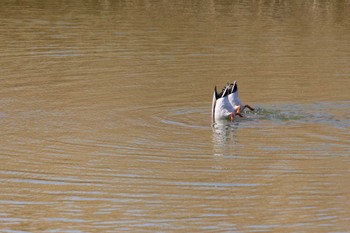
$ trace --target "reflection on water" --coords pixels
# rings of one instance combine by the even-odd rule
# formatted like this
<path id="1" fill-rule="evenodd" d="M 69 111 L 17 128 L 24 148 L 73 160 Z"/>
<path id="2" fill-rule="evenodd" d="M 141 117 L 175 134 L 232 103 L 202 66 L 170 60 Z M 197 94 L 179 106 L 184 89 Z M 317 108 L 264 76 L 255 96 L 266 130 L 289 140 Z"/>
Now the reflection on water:
<path id="1" fill-rule="evenodd" d="M 81 232 L 160 231 L 277 232 L 348 232 L 350 218 L 349 193 L 350 137 L 349 133 L 350 41 L 350 3 L 346 1 L 214 1 L 50 1 L 35 0 L 30 2 L 10 1 L 0 3 L 0 160 L 0 232 Z M 255 112 L 244 112 L 245 117 L 232 123 L 211 126 L 210 110 L 213 86 L 238 79 L 241 99 L 256 108 Z"/>
<path id="2" fill-rule="evenodd" d="M 229 122 L 231 123 L 225 124 L 217 124 L 213 126 L 213 133 L 214 155 L 221 156 L 226 156 L 231 154 L 231 151 L 234 151 L 235 147 L 239 143 L 238 140 L 237 134 L 238 126 L 236 126 L 236 124 Z"/>

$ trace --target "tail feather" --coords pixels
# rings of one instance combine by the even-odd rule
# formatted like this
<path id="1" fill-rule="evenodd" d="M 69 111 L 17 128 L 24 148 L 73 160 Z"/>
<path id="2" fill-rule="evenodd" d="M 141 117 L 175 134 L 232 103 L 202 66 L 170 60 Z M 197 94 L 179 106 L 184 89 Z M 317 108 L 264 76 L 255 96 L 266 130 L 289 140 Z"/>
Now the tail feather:
<path id="1" fill-rule="evenodd" d="M 214 91 L 215 100 L 216 99 L 220 98 L 219 97 L 219 93 L 217 91 L 217 86 L 215 86 Z"/>
<path id="2" fill-rule="evenodd" d="M 238 86 L 236 81 L 234 81 L 232 89 L 231 88 L 231 93 L 233 93 L 237 91 L 238 91 Z"/>

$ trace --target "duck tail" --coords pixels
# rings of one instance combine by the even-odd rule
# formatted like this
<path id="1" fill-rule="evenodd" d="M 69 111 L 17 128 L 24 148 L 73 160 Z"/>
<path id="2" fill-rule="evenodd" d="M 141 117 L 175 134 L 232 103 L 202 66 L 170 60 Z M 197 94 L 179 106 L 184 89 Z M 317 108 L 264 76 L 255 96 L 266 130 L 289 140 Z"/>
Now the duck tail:
<path id="1" fill-rule="evenodd" d="M 219 95 L 217 91 L 217 86 L 215 86 L 214 89 L 214 93 L 215 99 L 218 99 L 219 97 Z"/>
<path id="2" fill-rule="evenodd" d="M 237 91 L 238 91 L 238 87 L 236 79 L 233 84 L 231 85 L 233 85 L 231 89 L 231 93 L 233 93 Z"/>

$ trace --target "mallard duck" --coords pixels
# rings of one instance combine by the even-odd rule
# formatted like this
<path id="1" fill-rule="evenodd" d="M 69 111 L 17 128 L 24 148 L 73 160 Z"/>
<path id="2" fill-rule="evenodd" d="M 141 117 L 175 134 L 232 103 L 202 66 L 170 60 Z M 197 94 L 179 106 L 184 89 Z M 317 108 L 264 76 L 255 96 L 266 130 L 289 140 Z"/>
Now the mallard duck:
<path id="1" fill-rule="evenodd" d="M 226 120 L 233 121 L 236 115 L 243 117 L 241 113 L 246 107 L 253 111 L 255 109 L 247 105 L 243 105 L 239 98 L 237 82 L 235 80 L 234 83 L 228 84 L 224 87 L 220 93 L 217 92 L 217 87 L 215 86 L 214 90 L 212 106 L 212 119 L 213 123 L 220 121 Z"/>

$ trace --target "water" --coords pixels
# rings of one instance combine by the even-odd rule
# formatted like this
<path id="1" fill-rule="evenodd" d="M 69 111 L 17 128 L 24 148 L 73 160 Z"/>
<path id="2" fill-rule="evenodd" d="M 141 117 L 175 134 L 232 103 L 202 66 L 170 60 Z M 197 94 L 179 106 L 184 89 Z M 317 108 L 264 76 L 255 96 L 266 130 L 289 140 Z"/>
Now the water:
<path id="1" fill-rule="evenodd" d="M 282 1 L 278 2 L 246 1 L 52 1 L 6 1 L 0 3 L 0 190 L 0 232 L 180 232 L 350 232 L 350 189 L 348 183 L 350 176 L 350 103 L 349 99 L 350 75 L 350 1 Z M 237 79 L 241 100 L 258 109 L 233 123 L 212 126 L 210 112 L 213 88 Z"/>

